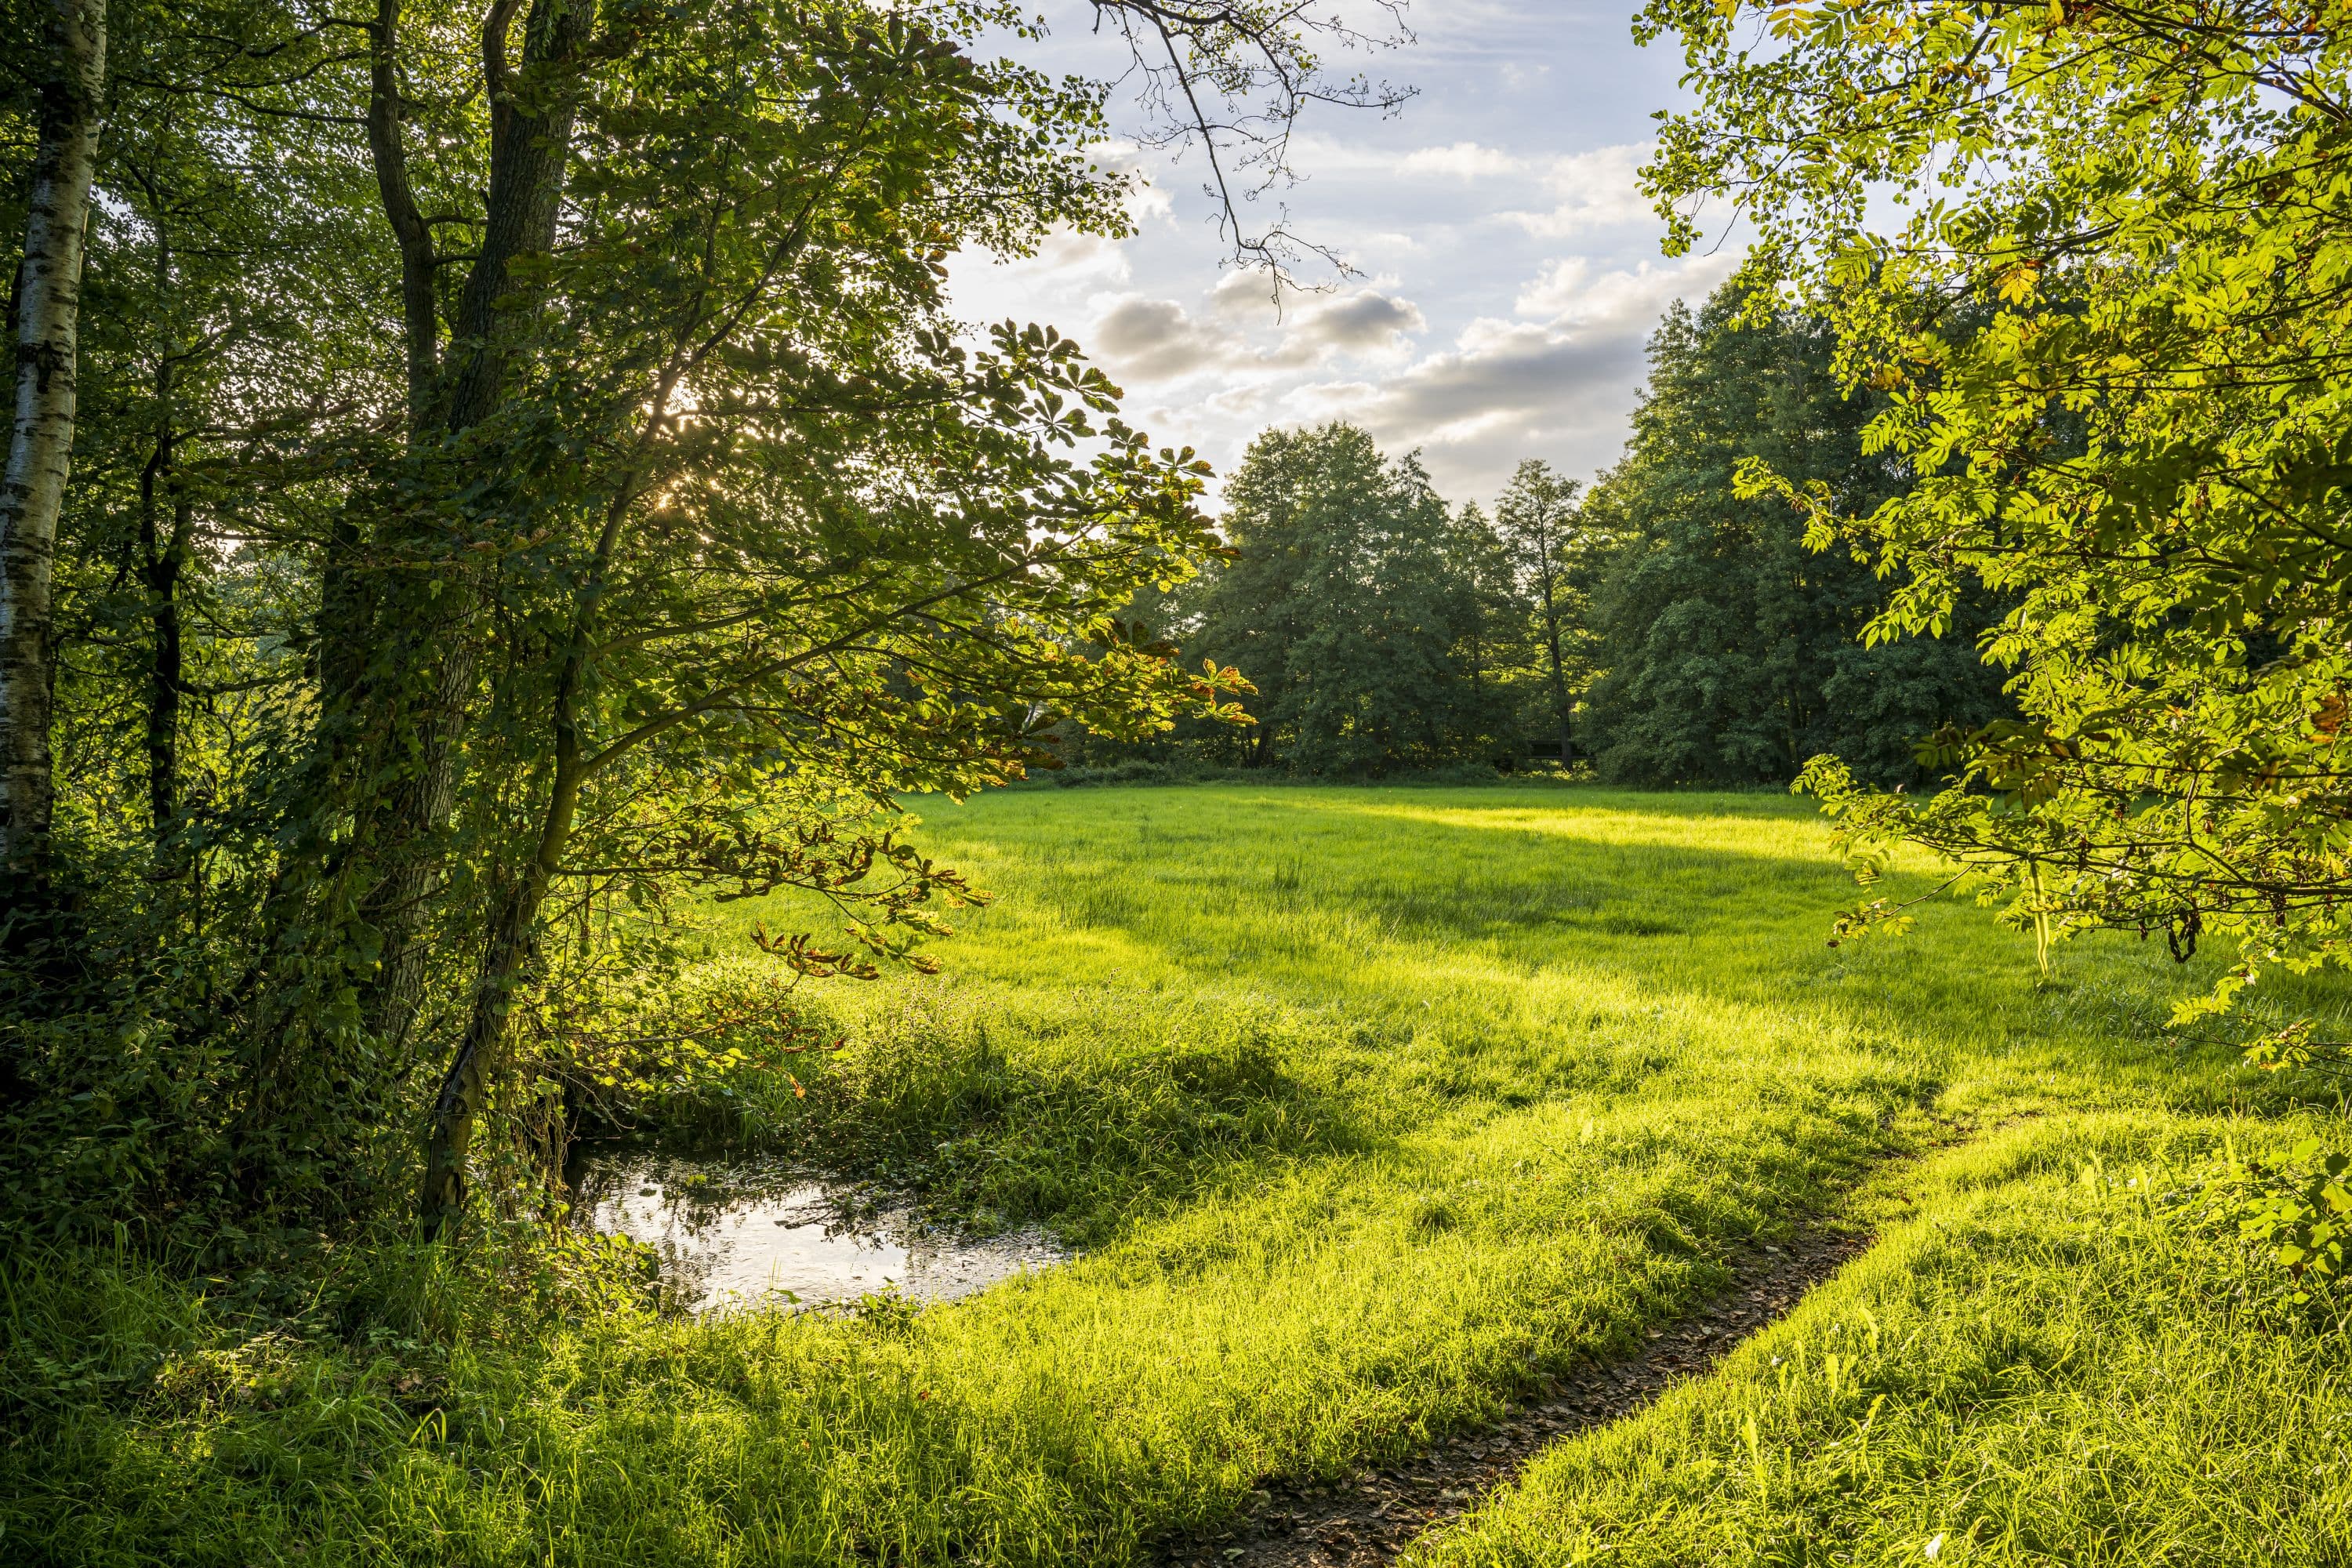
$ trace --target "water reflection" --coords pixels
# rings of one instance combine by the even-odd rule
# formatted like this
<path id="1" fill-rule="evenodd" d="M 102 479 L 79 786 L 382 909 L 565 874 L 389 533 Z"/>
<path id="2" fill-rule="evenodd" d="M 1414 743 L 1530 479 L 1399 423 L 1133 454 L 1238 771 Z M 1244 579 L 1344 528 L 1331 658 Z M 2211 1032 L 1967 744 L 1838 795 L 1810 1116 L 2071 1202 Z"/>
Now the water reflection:
<path id="1" fill-rule="evenodd" d="M 953 1300 L 1017 1273 L 1062 1262 L 1069 1254 L 1036 1228 L 979 1238 L 924 1225 L 905 1203 L 789 1167 L 692 1161 L 634 1152 L 587 1156 L 572 1169 L 577 1214 L 602 1231 L 626 1235 L 657 1251 L 666 1291 L 698 1315 L 736 1306 L 779 1304 L 805 1308 L 848 1302 L 887 1291 L 920 1302 Z"/>

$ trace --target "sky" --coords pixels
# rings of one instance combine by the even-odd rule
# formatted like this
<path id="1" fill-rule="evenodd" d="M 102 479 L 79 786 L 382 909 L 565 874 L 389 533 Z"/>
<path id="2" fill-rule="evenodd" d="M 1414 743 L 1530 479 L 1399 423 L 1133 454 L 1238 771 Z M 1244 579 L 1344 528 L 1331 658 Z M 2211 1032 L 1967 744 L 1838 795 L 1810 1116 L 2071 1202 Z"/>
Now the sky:
<path id="1" fill-rule="evenodd" d="M 1676 297 L 1696 305 L 1732 268 L 1730 247 L 1669 260 L 1658 249 L 1663 226 L 1635 187 L 1656 110 L 1682 101 L 1673 39 L 1643 49 L 1631 39 L 1631 0 L 1422 0 L 1407 14 L 1412 42 L 1361 62 L 1371 73 L 1416 89 L 1396 116 L 1323 106 L 1310 109 L 1294 145 L 1300 183 L 1279 194 L 1293 229 L 1346 258 L 1356 276 L 1301 269 L 1325 291 L 1288 300 L 1278 316 L 1263 278 L 1226 267 L 1199 158 L 1134 153 L 1150 184 L 1132 206 L 1139 232 L 1121 241 L 1057 235 L 1035 257 L 1006 263 L 960 256 L 950 273 L 956 311 L 969 321 L 1040 321 L 1074 336 L 1127 393 L 1125 414 L 1160 445 L 1192 445 L 1225 473 L 1260 429 L 1346 418 L 1367 427 L 1392 457 L 1415 449 L 1449 500 L 1490 502 L 1521 458 L 1539 458 L 1584 479 L 1620 455 L 1643 371 L 1643 342 Z M 1054 34 L 1032 62 L 1100 75 L 1117 68 L 1121 45 L 1089 35 L 1083 4 L 1050 5 Z M 1114 111 L 1130 125 L 1142 118 L 1129 101 Z"/>

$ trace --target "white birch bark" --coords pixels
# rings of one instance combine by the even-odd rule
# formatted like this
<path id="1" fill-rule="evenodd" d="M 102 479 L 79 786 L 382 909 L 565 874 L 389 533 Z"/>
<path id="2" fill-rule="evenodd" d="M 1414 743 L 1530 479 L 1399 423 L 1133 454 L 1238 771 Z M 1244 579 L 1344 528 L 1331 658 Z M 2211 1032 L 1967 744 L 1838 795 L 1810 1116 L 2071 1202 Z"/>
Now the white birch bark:
<path id="1" fill-rule="evenodd" d="M 68 474 L 77 412 L 78 319 L 83 258 L 102 105 L 108 0 L 41 0 L 47 57 L 40 68 L 40 115 L 18 289 L 14 416 L 5 475 L 0 475 L 0 868 L 29 867 L 42 856 L 50 824 L 54 791 L 49 747 L 50 705 L 53 688 L 52 579 L 58 525 Z"/>

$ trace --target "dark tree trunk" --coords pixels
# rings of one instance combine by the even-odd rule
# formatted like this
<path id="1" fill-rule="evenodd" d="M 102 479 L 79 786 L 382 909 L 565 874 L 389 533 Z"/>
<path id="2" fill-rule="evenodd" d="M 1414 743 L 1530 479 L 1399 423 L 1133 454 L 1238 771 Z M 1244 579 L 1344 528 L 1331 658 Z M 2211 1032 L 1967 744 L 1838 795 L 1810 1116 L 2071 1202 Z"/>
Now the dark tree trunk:
<path id="1" fill-rule="evenodd" d="M 377 0 L 371 42 L 370 152 L 385 218 L 400 258 L 409 439 L 407 460 L 337 519 L 325 554 L 316 656 L 322 707 L 297 819 L 306 841 L 271 901 L 276 960 L 250 1036 L 257 1058 L 244 1131 L 250 1147 L 248 1184 L 267 1184 L 273 1142 L 317 1078 L 341 1081 L 362 1068 L 320 1048 L 321 1008 L 350 997 L 374 1064 L 404 1064 L 428 973 L 430 923 L 447 868 L 446 824 L 457 795 L 462 742 L 475 697 L 480 595 L 469 566 L 446 566 L 446 498 L 495 474 L 496 455 L 464 451 L 461 439 L 499 408 L 515 348 L 511 321 L 534 310 L 512 276 L 518 258 L 551 249 L 573 134 L 574 67 L 593 24 L 594 0 L 530 0 L 521 63 L 541 68 L 524 110 L 518 108 L 507 59 L 508 35 L 520 0 L 492 0 L 480 38 L 493 142 L 481 241 L 446 338 L 434 280 L 445 265 L 413 194 L 402 130 L 400 0 Z M 481 1035 L 471 1026 L 440 1097 L 468 1117 L 478 1109 Z M 518 916 L 504 901 L 495 912 L 492 946 Z M 360 956 L 358 926 L 371 929 L 373 962 Z M 520 917 L 527 935 L 536 907 Z"/>
<path id="2" fill-rule="evenodd" d="M 593 664 L 592 647 L 604 578 L 636 494 L 634 472 L 614 487 L 590 572 L 574 603 L 563 660 L 549 713 L 553 766 L 540 835 L 491 931 L 464 1037 L 437 1093 L 425 1147 L 425 1173 L 418 1201 L 419 1220 L 427 1236 L 444 1235 L 462 1214 L 466 1197 L 466 1167 L 473 1134 L 508 1049 L 507 1032 L 512 1004 L 536 954 L 539 917 L 548 890 L 560 874 L 583 787 L 591 774 L 614 755 L 617 746 L 595 756 L 585 755 L 576 701 Z M 643 434 L 647 442 L 659 426 L 681 367 L 675 362 L 656 390 Z"/>
<path id="3" fill-rule="evenodd" d="M 1540 578 L 1544 622 L 1559 738 L 1559 761 L 1563 769 L 1570 764 L 1572 750 L 1571 709 L 1565 677 L 1559 631 L 1559 622 L 1551 573 L 1547 563 Z"/>
<path id="4" fill-rule="evenodd" d="M 152 639 L 145 732 L 151 816 L 153 833 L 160 839 L 167 834 L 180 806 L 178 729 L 184 682 L 182 624 L 177 591 L 184 563 L 191 505 L 184 497 L 174 500 L 173 535 L 158 543 L 151 517 L 142 517 L 142 546 L 146 558 L 142 574 L 148 591 Z"/>
<path id="5" fill-rule="evenodd" d="M 439 331 L 435 288 L 436 259 L 430 229 L 415 203 L 400 128 L 402 115 L 398 69 L 401 0 L 378 0 L 376 22 L 371 36 L 371 85 L 367 124 L 370 150 L 381 199 L 402 263 L 401 290 L 409 429 L 414 439 L 429 426 L 437 381 Z"/>
<path id="6" fill-rule="evenodd" d="M 531 856 L 503 899 L 489 932 L 471 1002 L 467 1027 L 436 1096 L 425 1143 L 425 1168 L 418 1200 L 418 1222 L 428 1238 L 446 1234 L 461 1217 L 467 1198 L 467 1164 L 475 1133 L 509 1048 L 508 1027 L 516 994 L 524 984 L 537 951 L 538 921 L 569 838 L 583 778 L 570 748 L 559 762 L 541 833 Z"/>
<path id="7" fill-rule="evenodd" d="M 487 941 L 465 1034 L 446 1068 L 434 1102 L 425 1145 L 425 1167 L 418 1198 L 419 1223 L 428 1239 L 447 1234 L 462 1215 L 467 1194 L 467 1165 L 473 1140 L 507 1047 L 507 1026 L 515 994 L 522 984 L 535 952 L 537 922 L 549 879 L 547 868 L 534 857 L 515 887 L 506 893 Z"/>
<path id="8" fill-rule="evenodd" d="M 508 339 L 512 263 L 551 247 L 572 138 L 575 96 L 560 80 L 586 42 L 594 15 L 593 0 L 533 0 L 526 23 L 523 64 L 556 71 L 559 83 L 526 114 L 515 107 L 504 56 L 515 0 L 499 0 L 483 26 L 482 54 L 493 119 L 490 182 L 480 248 L 460 298 L 446 368 L 434 368 L 430 288 L 415 288 L 415 255 L 431 276 L 429 239 L 409 195 L 394 109 L 383 106 L 394 89 L 388 66 L 380 68 L 370 132 L 389 219 L 403 249 L 411 375 L 433 375 L 434 386 L 410 389 L 412 415 L 438 407 L 437 437 L 458 438 L 497 412 L 513 349 Z M 444 865 L 436 842 L 454 804 L 460 744 L 474 688 L 476 588 L 463 577 L 435 595 L 396 595 L 378 620 L 387 642 L 381 721 L 396 782 L 383 804 L 373 858 L 379 877 L 361 910 L 381 942 L 377 970 L 360 988 L 362 1023 L 378 1040 L 395 1044 L 404 1037 L 421 1001 L 425 971 L 425 921 Z M 383 0 L 383 13 L 396 21 L 398 0 Z M 388 27 L 379 27 L 378 49 L 387 49 Z"/>
<path id="9" fill-rule="evenodd" d="M 192 509 L 185 496 L 168 494 L 173 521 L 167 535 L 158 522 L 169 491 L 176 451 L 173 406 L 173 361 L 167 346 L 160 354 L 155 378 L 157 425 L 155 440 L 139 483 L 140 577 L 145 589 L 152 632 L 145 733 L 152 831 L 160 842 L 167 833 L 179 806 L 179 716 L 184 686 L 183 637 L 177 591 L 187 548 Z M 168 262 L 159 262 L 159 271 L 168 271 Z"/>

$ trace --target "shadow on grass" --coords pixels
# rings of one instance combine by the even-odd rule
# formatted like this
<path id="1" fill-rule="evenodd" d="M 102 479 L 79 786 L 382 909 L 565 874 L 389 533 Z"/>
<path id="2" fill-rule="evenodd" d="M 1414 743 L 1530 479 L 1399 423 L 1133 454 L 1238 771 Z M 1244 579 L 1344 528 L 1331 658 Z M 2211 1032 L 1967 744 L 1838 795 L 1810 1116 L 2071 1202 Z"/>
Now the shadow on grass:
<path id="1" fill-rule="evenodd" d="M 1135 1217 L 1197 1197 L 1235 1172 L 1360 1151 L 1381 1141 L 1339 1100 L 1295 1076 L 1286 1062 L 1281 1019 L 1260 1009 L 1195 1008 L 1161 1017 L 1154 1047 L 1051 1052 L 1030 1048 L 1055 1026 L 1084 1027 L 1084 1018 L 1012 1019 L 936 990 L 908 994 L 865 1027 L 858 1048 L 791 1077 L 748 1070 L 712 1092 L 656 1103 L 642 1131 L 675 1150 L 750 1149 L 780 1153 L 919 1194 L 934 1215 L 985 1231 L 1037 1220 L 1055 1222 L 1073 1244 L 1094 1245 Z"/>

